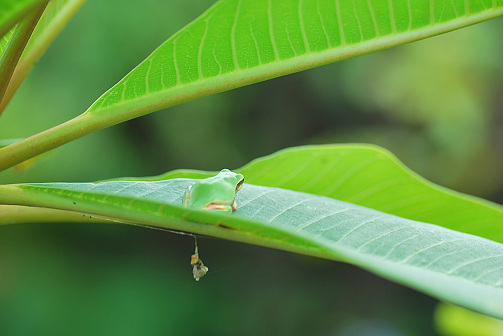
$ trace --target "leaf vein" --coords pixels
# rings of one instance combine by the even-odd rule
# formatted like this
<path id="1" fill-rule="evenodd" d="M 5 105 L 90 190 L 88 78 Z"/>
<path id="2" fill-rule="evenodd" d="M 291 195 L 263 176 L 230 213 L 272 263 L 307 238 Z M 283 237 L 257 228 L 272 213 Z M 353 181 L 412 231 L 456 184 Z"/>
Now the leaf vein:
<path id="1" fill-rule="evenodd" d="M 370 223 L 374 222 L 383 218 L 385 218 L 385 216 L 379 216 L 363 222 L 356 226 L 350 230 L 345 234 L 339 238 L 336 242 L 336 243 L 340 243 L 341 241 L 345 239 L 354 232 L 360 228 Z"/>
<path id="2" fill-rule="evenodd" d="M 497 258 L 502 258 L 503 256 L 503 254 L 499 255 L 489 256 L 487 256 L 473 260 L 463 264 L 459 265 L 448 272 L 447 273 L 447 274 L 451 274 L 460 269 L 461 268 L 465 267 L 472 264 L 478 263 L 483 261 L 492 259 Z"/>

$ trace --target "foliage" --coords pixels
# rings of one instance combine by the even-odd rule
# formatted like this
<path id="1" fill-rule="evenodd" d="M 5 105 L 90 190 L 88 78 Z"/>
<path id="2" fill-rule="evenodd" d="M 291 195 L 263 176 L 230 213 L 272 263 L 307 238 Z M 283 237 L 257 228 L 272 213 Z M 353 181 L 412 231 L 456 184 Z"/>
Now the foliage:
<path id="1" fill-rule="evenodd" d="M 252 162 L 238 170 L 245 176 L 246 184 L 237 197 L 238 209 L 234 214 L 190 210 L 181 206 L 181 194 L 194 181 L 180 178 L 203 178 L 212 173 L 182 170 L 151 178 L 114 179 L 97 183 L 57 183 L 0 185 L 0 224 L 48 221 L 53 222 L 114 222 L 181 230 L 352 263 L 384 277 L 419 290 L 440 299 L 461 305 L 503 319 L 502 257 L 500 252 L 503 235 L 501 228 L 503 208 L 497 204 L 452 191 L 429 182 L 408 169 L 392 155 L 379 147 L 360 145 L 334 145 L 291 148 Z M 368 1 L 339 2 L 286 0 L 276 1 L 220 0 L 199 17 L 162 44 L 149 56 L 79 116 L 48 130 L 0 148 L 0 169 L 7 169 L 92 132 L 180 103 L 261 81 L 440 34 L 499 16 L 503 13 L 503 1 L 436 1 L 428 3 Z M 31 40 L 27 39 L 34 27 L 30 23 L 25 37 L 17 38 L 16 32 L 26 22 L 32 22 L 44 4 L 26 1 L 0 18 L 4 28 L 3 55 L 1 73 L 6 92 L 1 108 L 5 108 L 37 58 L 84 1 L 53 1 L 48 6 Z M 26 20 L 8 31 L 24 14 Z M 9 50 L 17 51 L 17 56 L 10 56 Z"/>

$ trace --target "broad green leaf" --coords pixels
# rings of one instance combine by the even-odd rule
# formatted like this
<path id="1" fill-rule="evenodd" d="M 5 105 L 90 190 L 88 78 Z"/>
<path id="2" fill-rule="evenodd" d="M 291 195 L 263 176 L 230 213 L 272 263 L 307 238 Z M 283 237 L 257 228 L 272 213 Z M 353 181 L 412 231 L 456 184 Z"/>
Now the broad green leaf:
<path id="1" fill-rule="evenodd" d="M 367 145 L 349 145 L 307 146 L 284 150 L 265 158 L 257 159 L 239 170 L 250 183 L 283 188 L 325 196 L 364 206 L 402 217 L 443 226 L 450 229 L 476 235 L 503 243 L 503 206 L 488 201 L 439 186 L 423 178 L 409 169 L 390 152 L 377 146 Z"/>
<path id="2" fill-rule="evenodd" d="M 201 16 L 172 37 L 157 49 L 143 62 L 95 102 L 89 110 L 90 114 L 113 113 L 124 113 L 126 106 L 134 108 L 137 116 L 187 100 L 276 77 L 439 34 L 502 15 L 503 11 L 503 0 L 487 1 L 444 0 L 422 1 L 398 0 L 391 1 L 373 0 L 335 1 L 329 0 L 305 1 L 301 0 L 220 0 Z"/>
<path id="3" fill-rule="evenodd" d="M 286 149 L 265 157 L 257 159 L 236 171 L 244 175 L 246 182 L 264 186 L 277 187 L 324 196 L 360 205 L 413 220 L 440 225 L 450 229 L 475 235 L 503 243 L 503 206 L 478 198 L 450 190 L 430 182 L 413 172 L 388 151 L 377 146 L 357 144 L 306 146 Z M 123 180 L 148 180 L 152 181 L 183 177 L 188 178 L 204 178 L 215 174 L 211 172 L 206 173 L 180 170 L 149 178 L 131 178 Z"/>
<path id="4" fill-rule="evenodd" d="M 86 0 L 52 0 L 48 5 L 38 23 L 16 67 L 16 69 L 9 83 L 4 98 L 0 103 L 0 114 L 1 114 L 23 81 L 39 58 L 62 29 L 76 12 L 83 4 Z M 9 38 L 11 32 L 4 37 L 4 40 Z M 2 50 L 2 43 L 0 43 L 0 50 Z"/>
<path id="5" fill-rule="evenodd" d="M 417 289 L 441 299 L 503 319 L 503 245 L 485 239 L 436 226 L 406 219 L 330 198 L 282 189 L 245 184 L 237 196 L 238 210 L 233 214 L 211 211 L 197 211 L 181 207 L 182 193 L 196 180 L 184 179 L 173 179 L 168 181 L 148 182 L 143 181 L 131 182 L 123 181 L 95 183 L 62 183 L 0 186 L 0 203 L 48 207 L 110 217 L 139 224 L 182 230 L 348 262 L 359 266 L 387 278 Z"/>
<path id="6" fill-rule="evenodd" d="M 307 69 L 440 34 L 503 15 L 503 0 L 441 0 L 421 1 L 399 0 L 390 1 L 372 0 L 335 1 L 331 0 L 220 0 L 198 18 L 177 33 L 160 46 L 145 60 L 102 96 L 82 115 L 64 124 L 0 151 L 0 171 L 37 154 L 95 131 L 136 117 L 190 100 Z"/>
<path id="7" fill-rule="evenodd" d="M 0 36 L 4 36 L 18 21 L 30 11 L 39 5 L 43 3 L 47 2 L 47 0 L 2 0 L 0 3 Z"/>

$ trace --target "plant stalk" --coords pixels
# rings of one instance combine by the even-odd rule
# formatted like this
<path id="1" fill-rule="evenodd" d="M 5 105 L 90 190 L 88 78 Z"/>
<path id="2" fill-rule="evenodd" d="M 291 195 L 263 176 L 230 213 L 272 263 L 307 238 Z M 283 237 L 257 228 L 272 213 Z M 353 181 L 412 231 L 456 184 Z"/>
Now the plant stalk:
<path id="1" fill-rule="evenodd" d="M 31 158 L 79 138 L 83 136 L 111 125 L 105 121 L 111 121 L 102 119 L 100 123 L 94 115 L 83 114 L 66 122 L 2 148 L 0 148 L 0 171 L 2 171 Z"/>

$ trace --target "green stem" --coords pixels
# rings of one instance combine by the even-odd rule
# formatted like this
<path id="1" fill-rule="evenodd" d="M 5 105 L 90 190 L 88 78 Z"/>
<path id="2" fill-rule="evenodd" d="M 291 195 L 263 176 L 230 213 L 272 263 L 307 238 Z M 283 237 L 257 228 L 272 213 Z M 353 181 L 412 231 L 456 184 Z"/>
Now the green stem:
<path id="1" fill-rule="evenodd" d="M 41 223 L 45 222 L 47 223 L 62 222 L 66 223 L 70 222 L 75 223 L 117 223 L 117 221 L 101 216 L 91 216 L 83 212 L 76 212 L 54 209 L 25 206 L 11 205 L 0 205 L 0 225 L 20 224 L 27 223 Z"/>
<path id="2" fill-rule="evenodd" d="M 87 111 L 80 115 L 66 122 L 22 140 L 16 142 L 0 149 L 0 172 L 22 162 L 77 139 L 83 136 L 94 132 L 143 115 L 159 108 L 155 105 L 145 106 L 135 109 L 120 104 L 107 109 L 100 110 L 100 113 L 94 113 Z"/>
<path id="3" fill-rule="evenodd" d="M 115 104 L 109 107 L 93 110 L 94 104 L 85 112 L 79 116 L 64 123 L 20 141 L 6 147 L 0 148 L 0 172 L 24 161 L 91 133 L 143 115 L 213 93 L 224 91 L 224 89 L 214 88 L 214 92 L 201 90 L 194 90 L 190 84 L 171 90 L 172 95 L 164 99 L 160 99 L 155 95 L 144 98 L 137 99 L 134 106 L 128 102 Z"/>
<path id="4" fill-rule="evenodd" d="M 40 18 L 48 2 L 45 2 L 18 24 L 15 29 L 13 34 L 10 39 L 7 46 L 0 59 L 0 100 L 3 100 L 3 98 L 8 86 L 15 69 L 28 41 Z"/>
<path id="5" fill-rule="evenodd" d="M 98 121 L 95 115 L 83 114 L 64 123 L 25 139 L 19 141 L 0 149 L 0 171 L 4 170 L 31 158 L 79 138 L 85 135 L 109 126 L 111 126 Z"/>

